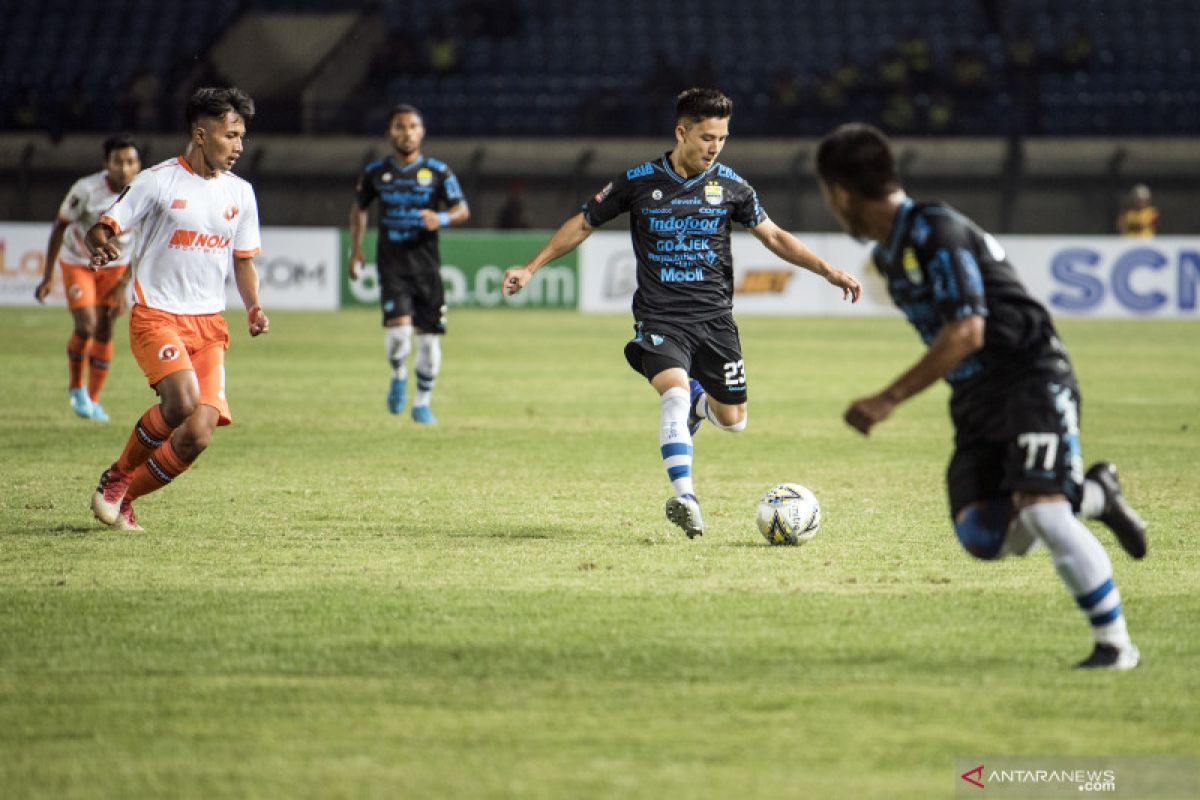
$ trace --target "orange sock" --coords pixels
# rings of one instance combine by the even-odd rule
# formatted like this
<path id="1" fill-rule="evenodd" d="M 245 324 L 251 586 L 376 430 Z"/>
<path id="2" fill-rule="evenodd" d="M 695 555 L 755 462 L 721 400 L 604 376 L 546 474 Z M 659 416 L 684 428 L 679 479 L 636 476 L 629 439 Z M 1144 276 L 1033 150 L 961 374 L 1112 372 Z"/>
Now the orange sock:
<path id="1" fill-rule="evenodd" d="M 102 388 L 107 379 L 113 352 L 113 345 L 111 341 L 105 341 L 93 340 L 88 357 L 88 395 L 93 402 L 97 401 Z"/>
<path id="2" fill-rule="evenodd" d="M 159 405 L 155 405 L 146 412 L 136 425 L 128 440 L 123 452 L 116 463 L 116 469 L 125 474 L 129 474 L 144 463 L 168 438 L 172 430 L 164 420 Z"/>
<path id="3" fill-rule="evenodd" d="M 69 388 L 73 390 L 83 387 L 82 377 L 83 363 L 92 343 L 92 339 L 85 339 L 73 333 L 69 341 L 67 350 L 69 363 Z"/>
<path id="4" fill-rule="evenodd" d="M 169 438 L 160 445 L 143 464 L 134 470 L 129 488 L 125 496 L 131 501 L 164 487 L 186 470 L 191 464 L 182 460 L 175 452 Z"/>

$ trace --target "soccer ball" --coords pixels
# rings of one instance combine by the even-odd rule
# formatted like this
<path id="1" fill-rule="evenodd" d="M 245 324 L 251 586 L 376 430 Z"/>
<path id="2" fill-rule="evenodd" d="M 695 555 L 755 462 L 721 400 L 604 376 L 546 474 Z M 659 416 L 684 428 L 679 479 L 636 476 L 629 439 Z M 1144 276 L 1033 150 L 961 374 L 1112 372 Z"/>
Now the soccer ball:
<path id="1" fill-rule="evenodd" d="M 758 504 L 757 515 L 757 526 L 764 537 L 771 545 L 800 545 L 812 539 L 816 534 L 820 525 L 820 508 L 818 500 L 808 488 L 794 483 L 783 483 L 769 490 Z"/>

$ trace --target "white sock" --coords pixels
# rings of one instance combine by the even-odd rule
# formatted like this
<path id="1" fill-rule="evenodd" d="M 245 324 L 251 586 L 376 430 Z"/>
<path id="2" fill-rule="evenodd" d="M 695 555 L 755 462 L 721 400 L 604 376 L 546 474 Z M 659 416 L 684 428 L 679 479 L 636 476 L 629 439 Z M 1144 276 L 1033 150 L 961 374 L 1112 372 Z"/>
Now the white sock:
<path id="1" fill-rule="evenodd" d="M 745 429 L 749 415 L 744 415 L 740 422 L 730 425 L 723 424 L 716 416 L 709 403 L 707 393 L 701 397 L 697 404 L 697 412 L 703 412 L 704 417 L 715 426 L 720 429 L 730 432 L 739 432 Z"/>
<path id="2" fill-rule="evenodd" d="M 385 329 L 385 343 L 387 356 L 392 368 L 394 378 L 403 379 L 407 377 L 406 361 L 411 349 L 411 341 L 413 329 L 411 325 L 391 326 Z"/>
<path id="3" fill-rule="evenodd" d="M 689 409 L 689 391 L 683 388 L 675 387 L 665 391 L 661 397 L 660 452 L 676 495 L 695 494 L 692 476 L 693 449 L 691 436 L 687 427 L 687 420 Z"/>
<path id="4" fill-rule="evenodd" d="M 441 359 L 440 336 L 435 334 L 418 334 L 416 338 L 416 354 L 414 364 L 418 390 L 414 402 L 414 406 L 429 406 L 433 389 L 441 365 Z"/>
<path id="5" fill-rule="evenodd" d="M 1088 479 L 1084 481 L 1082 499 L 1080 509 L 1080 516 L 1089 519 L 1094 519 L 1100 516 L 1104 509 L 1105 497 L 1103 489 L 1097 481 Z"/>
<path id="6" fill-rule="evenodd" d="M 1019 513 L 1020 522 L 1038 535 L 1050 551 L 1056 570 L 1089 621 L 1096 642 L 1123 647 L 1131 644 L 1121 605 L 1119 592 L 1114 582 L 1111 562 L 1105 550 L 1091 533 L 1072 513 L 1070 504 L 1065 501 L 1038 503 L 1028 506 Z"/>

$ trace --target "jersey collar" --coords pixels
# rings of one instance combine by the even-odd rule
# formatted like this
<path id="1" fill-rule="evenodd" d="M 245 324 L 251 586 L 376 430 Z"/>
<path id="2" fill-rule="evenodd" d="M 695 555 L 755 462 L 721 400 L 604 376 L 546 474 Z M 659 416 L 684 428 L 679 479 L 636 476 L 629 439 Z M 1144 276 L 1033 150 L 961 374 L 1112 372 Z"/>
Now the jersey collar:
<path id="1" fill-rule="evenodd" d="M 914 204 L 912 198 L 906 198 L 898 209 L 892 229 L 887 241 L 881 244 L 881 249 L 887 261 L 892 261 L 895 257 L 899 244 L 902 240 L 907 229 L 909 220 Z"/>
<path id="2" fill-rule="evenodd" d="M 690 178 L 685 178 L 677 173 L 671 164 L 669 157 L 671 151 L 666 151 L 661 158 L 661 166 L 666 173 L 677 182 L 685 186 L 689 186 L 708 176 L 717 166 L 716 162 L 706 170 Z"/>
<path id="3" fill-rule="evenodd" d="M 405 172 L 418 167 L 424 165 L 426 161 L 426 157 L 423 155 L 410 164 L 403 164 L 396 160 L 395 155 L 389 155 L 388 159 L 399 172 Z"/>

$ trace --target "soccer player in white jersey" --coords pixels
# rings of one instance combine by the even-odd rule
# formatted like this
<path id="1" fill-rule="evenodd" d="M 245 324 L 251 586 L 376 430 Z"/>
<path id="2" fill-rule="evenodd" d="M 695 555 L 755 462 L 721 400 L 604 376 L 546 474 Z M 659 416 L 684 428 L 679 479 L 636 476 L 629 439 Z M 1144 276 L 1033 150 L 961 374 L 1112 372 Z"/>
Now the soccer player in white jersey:
<path id="1" fill-rule="evenodd" d="M 100 521 L 123 530 L 141 530 L 133 511 L 132 501 L 172 482 L 205 450 L 216 427 L 232 422 L 225 387 L 224 354 L 230 339 L 222 312 L 225 308 L 225 277 L 232 263 L 238 291 L 246 308 L 250 336 L 266 333 L 269 324 L 258 300 L 258 279 L 253 259 L 261 251 L 257 202 L 251 185 L 230 171 L 242 152 L 246 126 L 255 113 L 252 99 L 237 88 L 200 88 L 190 97 L 185 111 L 191 138 L 184 154 L 143 171 L 86 235 L 94 267 L 104 267 L 122 257 L 116 237 L 135 226 L 140 233 L 133 259 L 135 304 L 130 316 L 131 350 L 161 400 L 140 418 L 118 460 L 103 473 L 92 501 L 92 511 Z"/>
<path id="2" fill-rule="evenodd" d="M 74 321 L 74 331 L 68 343 L 69 395 L 72 408 L 82 418 L 106 422 L 109 418 L 99 401 L 100 392 L 107 378 L 112 357 L 112 323 L 126 309 L 126 292 L 130 277 L 128 266 L 132 234 L 127 233 L 119 237 L 118 246 L 124 254 L 101 273 L 90 268 L 91 255 L 84 240 L 87 231 L 142 169 L 137 145 L 127 135 L 109 137 L 104 143 L 104 170 L 82 177 L 72 185 L 59 209 L 47 247 L 44 274 L 35 291 L 35 298 L 42 304 L 51 292 L 55 266 L 61 258 L 65 296 Z M 83 375 L 85 362 L 88 367 L 86 389 Z"/>

